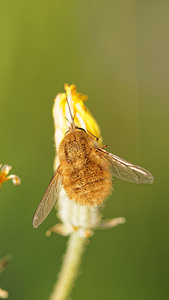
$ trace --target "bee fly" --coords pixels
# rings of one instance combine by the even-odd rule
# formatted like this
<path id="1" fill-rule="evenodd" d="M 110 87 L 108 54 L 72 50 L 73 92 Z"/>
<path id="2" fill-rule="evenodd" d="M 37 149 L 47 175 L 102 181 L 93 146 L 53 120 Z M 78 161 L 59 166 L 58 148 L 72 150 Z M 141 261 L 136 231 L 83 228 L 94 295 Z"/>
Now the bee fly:
<path id="1" fill-rule="evenodd" d="M 135 183 L 144 183 L 149 184 L 153 182 L 153 176 L 149 171 L 139 166 L 133 164 L 108 152 L 102 148 L 95 137 L 82 128 L 76 126 L 72 115 L 67 97 L 66 97 L 71 119 L 69 130 L 66 133 L 60 144 L 58 151 L 58 155 L 60 163 L 51 180 L 43 198 L 40 203 L 33 217 L 33 226 L 36 228 L 44 221 L 54 206 L 59 195 L 60 191 L 62 185 L 69 199 L 82 206 L 87 206 L 89 207 L 101 205 L 107 196 L 111 193 L 112 187 L 112 176 L 119 178 L 119 179 Z"/>

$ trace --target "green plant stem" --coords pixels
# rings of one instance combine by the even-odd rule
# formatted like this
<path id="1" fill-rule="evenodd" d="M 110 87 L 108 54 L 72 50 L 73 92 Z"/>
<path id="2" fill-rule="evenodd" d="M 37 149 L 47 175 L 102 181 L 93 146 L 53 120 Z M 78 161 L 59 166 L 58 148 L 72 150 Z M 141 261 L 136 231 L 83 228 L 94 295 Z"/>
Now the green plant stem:
<path id="1" fill-rule="evenodd" d="M 61 270 L 57 281 L 54 287 L 54 289 L 49 299 L 50 300 L 66 300 L 70 294 L 78 274 L 80 265 L 82 258 L 84 250 L 88 240 L 86 237 L 80 236 L 78 231 L 74 231 L 71 235 L 69 239 L 66 254 L 65 254 Z"/>

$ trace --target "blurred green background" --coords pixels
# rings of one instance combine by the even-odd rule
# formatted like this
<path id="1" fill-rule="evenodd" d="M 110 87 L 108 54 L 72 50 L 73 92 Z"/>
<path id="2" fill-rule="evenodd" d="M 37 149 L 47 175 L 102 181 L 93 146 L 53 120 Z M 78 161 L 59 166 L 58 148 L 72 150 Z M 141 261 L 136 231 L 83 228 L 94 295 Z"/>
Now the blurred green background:
<path id="1" fill-rule="evenodd" d="M 115 179 L 114 186 L 115 190 L 104 208 L 104 217 L 126 216 L 127 223 L 115 229 L 99 232 L 93 237 L 83 260 L 82 273 L 72 294 L 73 299 L 86 300 L 84 299 L 149 300 L 169 299 L 169 280 L 168 255 L 169 251 L 168 230 L 168 213 L 169 209 L 168 192 L 169 115 L 169 65 L 168 56 L 169 50 L 168 27 L 169 5 L 168 1 L 117 0 L 97 1 L 62 1 L 52 0 L 8 1 L 0 0 L 0 106 L 1 110 L 0 123 L 1 140 L 0 149 L 0 163 L 12 164 L 12 173 L 19 175 L 22 181 L 21 186 L 16 187 L 10 182 L 3 184 L 0 191 L 0 257 L 10 253 L 14 258 L 0 278 L 0 286 L 9 291 L 11 300 L 29 300 L 48 299 L 60 268 L 62 258 L 68 239 L 54 234 L 48 239 L 44 232 L 55 223 L 55 210 L 36 231 L 32 226 L 32 216 L 44 193 L 53 172 L 54 146 L 54 132 L 52 114 L 53 99 L 58 92 L 62 92 L 64 83 L 76 83 L 78 91 L 87 94 L 89 98 L 87 105 L 100 124 L 104 141 L 110 152 L 148 169 L 154 174 L 155 183 L 149 186 L 126 183 Z"/>

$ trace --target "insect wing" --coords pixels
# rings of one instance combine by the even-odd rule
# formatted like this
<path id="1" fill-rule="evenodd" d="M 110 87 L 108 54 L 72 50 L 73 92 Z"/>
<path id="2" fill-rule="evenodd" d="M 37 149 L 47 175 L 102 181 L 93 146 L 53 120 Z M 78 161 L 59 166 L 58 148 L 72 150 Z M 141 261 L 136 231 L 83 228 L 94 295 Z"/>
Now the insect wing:
<path id="1" fill-rule="evenodd" d="M 38 207 L 35 212 L 32 223 L 34 228 L 37 228 L 46 218 L 47 217 L 54 206 L 59 194 L 60 190 L 60 179 L 59 181 L 60 176 L 57 171 L 56 171 L 53 176 L 46 191 L 44 196 L 41 201 Z"/>
<path id="2" fill-rule="evenodd" d="M 112 175 L 122 180 L 135 183 L 140 183 L 149 184 L 153 182 L 154 180 L 153 175 L 147 170 L 139 166 L 133 164 L 117 156 L 107 152 L 107 151 L 101 149 L 102 152 L 104 152 L 105 156 L 109 161 L 111 163 L 112 169 Z"/>

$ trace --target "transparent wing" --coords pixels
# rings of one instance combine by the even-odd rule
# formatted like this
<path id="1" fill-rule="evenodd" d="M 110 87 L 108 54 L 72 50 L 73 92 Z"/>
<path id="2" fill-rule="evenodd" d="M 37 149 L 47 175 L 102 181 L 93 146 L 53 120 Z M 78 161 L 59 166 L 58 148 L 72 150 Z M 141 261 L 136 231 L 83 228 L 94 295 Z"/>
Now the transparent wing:
<path id="1" fill-rule="evenodd" d="M 140 183 L 149 184 L 153 182 L 154 180 L 153 175 L 147 170 L 139 166 L 133 164 L 121 158 L 106 151 L 102 149 L 98 149 L 103 153 L 104 153 L 104 157 L 106 157 L 111 164 L 112 170 L 112 175 L 122 180 L 129 181 L 127 182 Z"/>
<path id="2" fill-rule="evenodd" d="M 33 222 L 32 223 L 34 228 L 37 228 L 46 218 L 47 217 L 54 206 L 59 194 L 60 190 L 60 179 L 59 181 L 60 176 L 57 171 L 56 171 L 53 176 L 45 193 L 45 194 L 36 210 L 33 218 Z"/>

